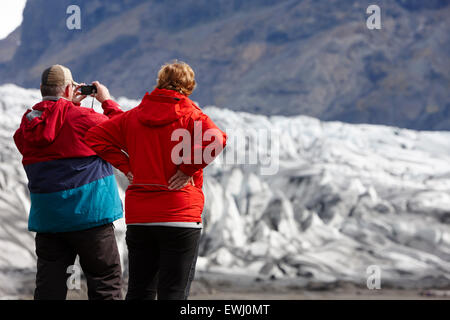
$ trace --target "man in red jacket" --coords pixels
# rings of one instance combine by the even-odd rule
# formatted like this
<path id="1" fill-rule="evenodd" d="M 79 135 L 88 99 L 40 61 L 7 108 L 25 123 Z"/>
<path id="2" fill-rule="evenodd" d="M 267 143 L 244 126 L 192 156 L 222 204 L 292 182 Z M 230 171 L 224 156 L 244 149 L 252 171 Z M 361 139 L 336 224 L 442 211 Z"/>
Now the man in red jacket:
<path id="1" fill-rule="evenodd" d="M 123 212 L 114 174 L 111 165 L 100 158 L 83 141 L 86 130 L 122 112 L 116 103 L 111 100 L 107 88 L 96 81 L 97 92 L 96 98 L 102 103 L 104 115 L 97 113 L 92 109 L 80 107 L 80 103 L 85 97 L 78 92 L 69 69 L 60 65 L 54 65 L 43 72 L 41 90 L 43 100 L 25 112 L 20 127 L 13 136 L 16 145 L 23 157 L 23 164 L 28 178 L 31 202 L 28 227 L 30 231 L 36 232 L 36 243 L 37 265 L 35 299 L 66 299 L 67 290 L 66 281 L 70 274 L 67 269 L 74 264 L 77 254 L 87 280 L 89 299 L 121 299 L 121 265 L 112 222 L 122 217 Z"/>
<path id="2" fill-rule="evenodd" d="M 125 205 L 125 217 L 127 225 L 126 241 L 129 253 L 129 277 L 127 299 L 155 299 L 157 293 L 159 299 L 186 299 L 194 273 L 202 222 L 201 216 L 204 205 L 204 196 L 202 191 L 203 177 L 203 169 L 225 148 L 226 136 L 188 97 L 195 88 L 195 75 L 190 66 L 184 63 L 176 62 L 163 66 L 158 74 L 157 87 L 150 93 L 145 95 L 140 105 L 89 130 L 85 138 L 86 143 L 100 156 L 128 176 L 131 183 L 126 192 Z"/>

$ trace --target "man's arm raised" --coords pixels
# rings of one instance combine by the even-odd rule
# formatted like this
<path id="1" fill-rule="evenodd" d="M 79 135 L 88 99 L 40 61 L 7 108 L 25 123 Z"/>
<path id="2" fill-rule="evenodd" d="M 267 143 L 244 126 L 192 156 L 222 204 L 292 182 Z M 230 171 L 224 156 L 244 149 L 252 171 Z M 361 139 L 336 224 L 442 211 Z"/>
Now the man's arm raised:
<path id="1" fill-rule="evenodd" d="M 120 108 L 120 106 L 114 101 L 111 98 L 109 91 L 106 86 L 95 80 L 92 84 L 97 88 L 97 94 L 96 92 L 95 97 L 102 105 L 102 107 L 104 111 L 104 115 L 105 115 L 109 118 L 111 118 L 116 115 L 122 114 L 123 112 Z"/>
<path id="2" fill-rule="evenodd" d="M 118 115 L 96 126 L 89 129 L 85 136 L 84 142 L 103 159 L 111 164 L 126 175 L 130 173 L 130 167 L 129 158 L 126 153 L 127 151 L 126 144 L 122 130 L 122 124 L 123 116 Z"/>

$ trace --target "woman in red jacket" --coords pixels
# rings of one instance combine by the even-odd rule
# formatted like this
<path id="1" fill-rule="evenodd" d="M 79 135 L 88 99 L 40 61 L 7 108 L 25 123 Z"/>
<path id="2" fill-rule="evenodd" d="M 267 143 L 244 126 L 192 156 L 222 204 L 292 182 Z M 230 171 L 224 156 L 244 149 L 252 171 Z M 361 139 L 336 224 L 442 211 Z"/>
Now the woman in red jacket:
<path id="1" fill-rule="evenodd" d="M 129 278 L 127 299 L 155 299 L 157 293 L 159 299 L 187 299 L 189 289 L 194 273 L 202 222 L 201 216 L 204 204 L 204 196 L 202 191 L 203 177 L 203 170 L 224 148 L 227 136 L 188 98 L 195 87 L 195 74 L 190 66 L 182 62 L 176 62 L 162 66 L 158 74 L 157 86 L 150 94 L 146 93 L 140 105 L 89 130 L 85 138 L 86 143 L 102 158 L 126 174 L 130 181 L 125 200 L 125 216 L 127 227 L 126 240 L 129 253 Z"/>

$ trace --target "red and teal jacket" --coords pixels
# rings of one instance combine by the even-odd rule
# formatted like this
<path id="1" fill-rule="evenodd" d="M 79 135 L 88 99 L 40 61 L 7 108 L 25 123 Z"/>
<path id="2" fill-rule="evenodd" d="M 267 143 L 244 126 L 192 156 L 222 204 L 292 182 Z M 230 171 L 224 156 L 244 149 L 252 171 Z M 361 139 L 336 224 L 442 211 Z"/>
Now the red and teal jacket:
<path id="1" fill-rule="evenodd" d="M 107 99 L 102 105 L 105 114 L 100 114 L 91 109 L 82 107 L 62 98 L 56 100 L 45 100 L 35 105 L 31 110 L 27 110 L 23 116 L 19 129 L 14 133 L 14 141 L 23 158 L 22 162 L 29 181 L 28 186 L 30 192 L 31 204 L 28 227 L 30 231 L 55 233 L 82 230 L 98 226 L 115 221 L 123 216 L 123 210 L 112 168 L 109 164 L 97 156 L 95 152 L 86 145 L 83 140 L 85 134 L 89 129 L 122 112 L 116 102 Z"/>

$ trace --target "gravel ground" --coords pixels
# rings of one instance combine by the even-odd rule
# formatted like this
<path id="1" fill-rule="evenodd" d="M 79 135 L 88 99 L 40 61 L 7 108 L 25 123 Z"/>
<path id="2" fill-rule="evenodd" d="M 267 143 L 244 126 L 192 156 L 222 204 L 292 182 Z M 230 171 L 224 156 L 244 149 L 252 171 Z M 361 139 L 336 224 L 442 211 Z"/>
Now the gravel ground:
<path id="1" fill-rule="evenodd" d="M 305 285 L 300 285 L 293 280 L 256 279 L 248 277 L 208 273 L 197 273 L 196 279 L 192 284 L 189 300 L 324 300 L 337 300 L 348 299 L 352 300 L 367 299 L 385 299 L 416 300 L 441 299 L 450 300 L 450 288 L 428 289 L 413 288 L 407 289 L 383 287 L 377 290 L 370 290 L 363 286 L 343 282 L 333 283 L 315 283 L 311 282 Z M 11 273 L 8 274 L 9 280 L 15 280 L 15 293 L 9 290 L 0 292 L 0 299 L 32 299 L 34 287 L 34 273 Z M 83 279 L 80 290 L 69 290 L 67 300 L 87 300 L 86 283 Z M 125 296 L 127 286 L 125 282 L 123 291 Z"/>

